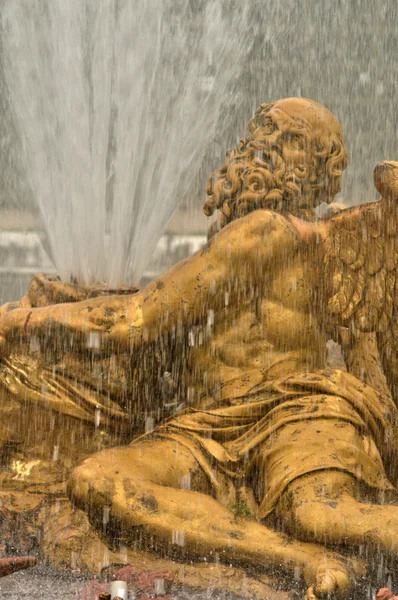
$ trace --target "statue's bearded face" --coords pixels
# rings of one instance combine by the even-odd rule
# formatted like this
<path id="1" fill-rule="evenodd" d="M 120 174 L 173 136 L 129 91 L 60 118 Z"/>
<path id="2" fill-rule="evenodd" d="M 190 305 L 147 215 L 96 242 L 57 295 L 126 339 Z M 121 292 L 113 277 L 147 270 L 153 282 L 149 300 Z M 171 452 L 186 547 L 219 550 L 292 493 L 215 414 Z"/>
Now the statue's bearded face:
<path id="1" fill-rule="evenodd" d="M 291 99 L 260 107 L 249 123 L 250 136 L 240 141 L 240 146 L 227 152 L 227 159 L 223 167 L 210 178 L 207 190 L 209 197 L 204 207 L 205 213 L 210 216 L 216 209 L 221 209 L 223 225 L 258 208 L 264 208 L 310 218 L 315 206 L 324 201 L 331 202 L 340 188 L 341 174 L 347 163 L 347 157 L 340 126 L 332 114 L 319 104 L 299 99 Z"/>

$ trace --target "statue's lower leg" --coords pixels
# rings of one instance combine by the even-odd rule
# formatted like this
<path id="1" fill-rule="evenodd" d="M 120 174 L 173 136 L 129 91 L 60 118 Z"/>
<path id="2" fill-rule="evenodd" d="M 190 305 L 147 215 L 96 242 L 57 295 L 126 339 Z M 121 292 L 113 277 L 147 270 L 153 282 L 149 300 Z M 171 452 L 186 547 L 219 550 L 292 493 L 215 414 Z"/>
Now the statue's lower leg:
<path id="1" fill-rule="evenodd" d="M 74 472 L 69 483 L 70 495 L 77 505 L 87 510 L 92 521 L 102 528 L 105 514 L 111 531 L 122 534 L 125 540 L 129 537 L 133 540 L 137 528 L 156 541 L 157 548 L 181 547 L 182 552 L 201 557 L 218 555 L 220 559 L 229 562 L 245 562 L 263 568 L 277 567 L 293 573 L 302 573 L 308 585 L 312 587 L 307 598 L 315 598 L 314 593 L 335 593 L 337 597 L 345 597 L 351 586 L 353 564 L 321 546 L 293 541 L 249 518 L 236 518 L 232 510 L 222 505 L 208 494 L 206 479 L 194 457 L 186 448 L 171 441 L 158 441 L 105 451 L 89 458 Z M 187 481 L 186 475 L 190 475 L 191 489 L 181 489 L 183 480 Z"/>
<path id="2" fill-rule="evenodd" d="M 357 500 L 362 498 L 359 483 L 352 475 L 335 471 L 324 471 L 302 477 L 291 483 L 281 500 L 279 507 L 282 520 L 292 535 L 307 541 L 320 541 L 334 545 L 341 543 L 351 546 L 366 546 L 380 549 L 387 553 L 398 557 L 398 506 L 367 503 Z"/>

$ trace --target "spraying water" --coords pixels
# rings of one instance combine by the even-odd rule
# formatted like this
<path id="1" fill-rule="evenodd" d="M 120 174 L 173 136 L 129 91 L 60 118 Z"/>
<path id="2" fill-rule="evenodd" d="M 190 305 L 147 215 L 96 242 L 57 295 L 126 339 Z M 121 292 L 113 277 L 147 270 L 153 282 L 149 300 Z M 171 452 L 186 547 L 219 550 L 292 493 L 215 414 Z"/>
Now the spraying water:
<path id="1" fill-rule="evenodd" d="M 220 127 L 219 109 L 231 82 L 250 52 L 250 14 L 246 3 L 237 3 L 233 10 L 227 10 L 227 3 L 216 0 L 153 0 L 139 3 L 126 0 L 29 0 L 7 0 L 2 10 L 2 24 L 6 80 L 22 142 L 26 173 L 39 207 L 48 236 L 51 254 L 62 279 L 88 285 L 100 282 L 112 287 L 137 284 L 170 217 L 193 178 L 202 156 L 215 134 L 215 126 Z"/>

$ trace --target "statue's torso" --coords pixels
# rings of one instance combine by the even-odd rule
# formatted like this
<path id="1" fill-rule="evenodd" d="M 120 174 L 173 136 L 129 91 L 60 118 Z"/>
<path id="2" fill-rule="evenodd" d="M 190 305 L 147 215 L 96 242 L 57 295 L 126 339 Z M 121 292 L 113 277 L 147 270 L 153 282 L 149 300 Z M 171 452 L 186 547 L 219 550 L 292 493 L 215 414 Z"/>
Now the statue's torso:
<path id="1" fill-rule="evenodd" d="M 204 406 L 233 397 L 243 395 L 255 385 L 261 381 L 278 377 L 293 371 L 324 368 L 326 355 L 326 338 L 313 307 L 312 283 L 304 272 L 299 254 L 294 261 L 290 260 L 289 265 L 270 276 L 269 284 L 262 295 L 249 301 L 245 305 L 232 309 L 227 306 L 214 319 L 209 305 L 207 323 L 188 332 L 187 339 L 189 350 L 185 368 L 180 368 L 180 377 L 185 379 L 184 394 L 189 380 L 190 397 L 195 396 L 195 400 Z"/>

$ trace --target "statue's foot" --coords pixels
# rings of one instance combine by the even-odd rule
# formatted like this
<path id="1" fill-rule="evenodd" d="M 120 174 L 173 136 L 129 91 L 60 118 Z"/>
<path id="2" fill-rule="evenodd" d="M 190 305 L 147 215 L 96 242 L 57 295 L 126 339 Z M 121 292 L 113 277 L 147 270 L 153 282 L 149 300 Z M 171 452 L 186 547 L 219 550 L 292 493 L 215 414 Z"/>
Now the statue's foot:
<path id="1" fill-rule="evenodd" d="M 331 560 L 332 561 L 322 561 L 319 565 L 314 574 L 310 574 L 305 577 L 307 582 L 313 581 L 313 584 L 308 588 L 305 596 L 305 600 L 320 600 L 325 598 L 344 599 L 348 597 L 354 586 L 356 576 L 364 574 L 365 570 L 362 561 L 352 561 L 345 564 L 343 562 Z"/>

